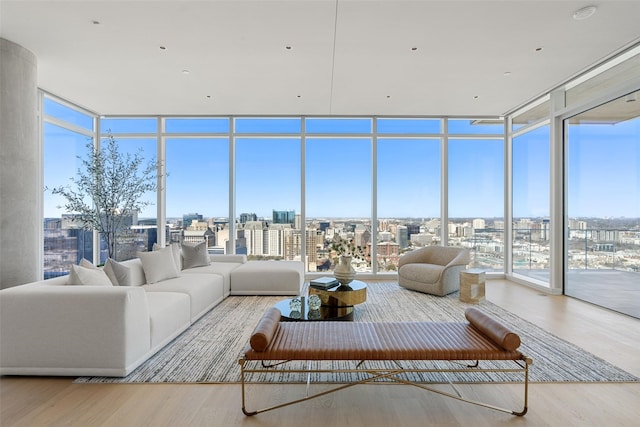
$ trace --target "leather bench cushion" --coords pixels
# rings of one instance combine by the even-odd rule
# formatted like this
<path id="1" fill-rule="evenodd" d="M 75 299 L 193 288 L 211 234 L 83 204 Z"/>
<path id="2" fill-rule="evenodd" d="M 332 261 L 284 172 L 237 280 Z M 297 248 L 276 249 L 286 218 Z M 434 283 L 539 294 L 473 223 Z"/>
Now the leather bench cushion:
<path id="1" fill-rule="evenodd" d="M 370 322 L 280 322 L 267 348 L 262 352 L 256 351 L 249 346 L 245 349 L 245 358 L 257 360 L 494 360 L 516 360 L 522 357 L 521 352 L 505 350 L 468 323 L 462 322 L 386 322 L 382 323 Z"/>

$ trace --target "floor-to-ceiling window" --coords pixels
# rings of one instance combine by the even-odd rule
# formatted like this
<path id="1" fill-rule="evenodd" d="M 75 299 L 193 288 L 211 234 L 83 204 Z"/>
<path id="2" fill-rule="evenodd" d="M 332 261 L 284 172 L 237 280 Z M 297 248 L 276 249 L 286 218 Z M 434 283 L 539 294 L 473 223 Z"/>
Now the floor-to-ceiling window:
<path id="1" fill-rule="evenodd" d="M 134 156 L 139 155 L 142 159 L 141 169 L 148 163 L 157 163 L 158 129 L 158 118 L 103 118 L 100 123 L 101 135 L 101 143 L 106 143 L 106 136 L 111 135 L 115 138 L 119 152 L 124 156 Z M 157 210 L 157 192 L 147 192 L 138 199 L 146 204 L 142 209 L 126 213 L 126 217 L 124 221 L 124 228 L 117 233 L 114 257 L 118 260 L 126 260 L 136 257 L 136 252 L 152 250 L 153 244 L 158 241 Z M 105 241 L 101 238 L 100 251 L 100 262 L 105 262 L 108 256 L 108 249 Z"/>
<path id="2" fill-rule="evenodd" d="M 419 247 L 440 243 L 441 181 L 441 119 L 422 119 L 380 118 L 377 122 L 377 241 L 377 264 L 378 272 L 393 272 L 397 270 L 399 257 L 404 253 Z"/>
<path id="3" fill-rule="evenodd" d="M 504 265 L 504 125 L 500 123 L 457 119 L 448 121 L 448 140 L 447 144 L 448 158 L 447 176 L 448 186 L 448 213 L 447 232 L 448 246 L 463 246 L 471 249 L 472 266 L 489 271 L 503 271 Z"/>
<path id="4" fill-rule="evenodd" d="M 165 233 L 165 242 L 184 242 L 197 243 L 205 240 L 209 253 L 227 253 L 230 239 L 229 232 L 229 140 L 230 118 L 164 118 L 164 140 L 166 180 L 165 215 L 166 224 Z"/>
<path id="5" fill-rule="evenodd" d="M 235 118 L 235 206 L 237 229 L 236 236 L 235 253 L 246 254 L 249 259 L 272 259 L 301 260 L 300 185 L 301 155 L 300 118 Z"/>
<path id="6" fill-rule="evenodd" d="M 640 306 L 637 302 L 640 287 L 640 91 L 636 91 L 571 117 L 564 121 L 566 153 L 567 210 L 566 214 L 568 232 L 566 249 L 565 294 L 570 295 L 624 313 L 640 318 Z"/>
<path id="7" fill-rule="evenodd" d="M 83 258 L 93 261 L 93 232 L 84 228 L 82 223 L 74 221 L 74 217 L 65 207 L 66 201 L 62 196 L 53 194 L 51 189 L 72 185 L 71 179 L 76 177 L 76 171 L 81 167 L 82 159 L 86 159 L 93 147 L 94 116 L 48 96 L 43 96 L 43 178 L 45 190 L 43 196 L 43 211 L 44 279 L 67 274 L 71 265 L 76 264 Z"/>
<path id="8" fill-rule="evenodd" d="M 368 254 L 372 254 L 373 248 L 371 223 L 372 211 L 372 118 L 306 118 L 305 123 L 305 156 L 306 246 L 309 263 L 309 271 L 324 271 L 333 269 L 338 259 L 338 255 L 331 250 L 331 243 L 336 235 L 344 239 L 352 239 L 355 245 L 365 247 Z M 370 262 L 353 258 L 352 263 L 357 272 L 370 272 L 372 267 Z"/>
<path id="9" fill-rule="evenodd" d="M 355 244 L 365 248 L 367 260 L 353 259 L 353 265 L 359 273 L 394 273 L 402 253 L 424 245 L 443 244 L 463 245 L 473 249 L 475 265 L 498 271 L 503 248 L 500 218 L 502 210 L 502 178 L 497 179 L 503 163 L 503 125 L 494 121 L 417 117 L 112 117 L 97 118 L 102 139 L 112 134 L 123 153 L 142 153 L 145 161 L 159 161 L 166 176 L 159 183 L 159 192 L 143 195 L 149 205 L 139 212 L 132 212 L 127 231 L 119 238 L 117 259 L 133 258 L 137 251 L 150 250 L 155 242 L 189 242 L 206 241 L 210 253 L 244 253 L 251 259 L 302 259 L 309 273 L 322 274 L 333 269 L 338 257 L 330 245 L 335 236 L 352 239 Z M 443 232 L 443 184 L 451 180 L 450 208 L 458 217 L 447 222 L 449 233 Z M 449 153 L 448 175 L 442 170 L 445 145 Z M 106 260 L 106 246 L 102 243 L 95 262 Z"/>
<path id="10" fill-rule="evenodd" d="M 550 130 L 548 122 L 532 129 L 527 129 L 520 133 L 516 133 L 512 140 L 512 204 L 513 210 L 512 233 L 512 269 L 513 273 L 524 275 L 548 283 L 550 267 L 550 241 L 549 237 L 550 211 Z"/>

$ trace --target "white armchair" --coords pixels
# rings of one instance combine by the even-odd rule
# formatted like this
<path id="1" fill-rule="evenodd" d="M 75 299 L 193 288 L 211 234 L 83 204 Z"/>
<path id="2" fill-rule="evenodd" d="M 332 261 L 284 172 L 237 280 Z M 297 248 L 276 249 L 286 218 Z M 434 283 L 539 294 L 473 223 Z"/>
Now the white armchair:
<path id="1" fill-rule="evenodd" d="M 468 249 L 459 247 L 427 246 L 410 252 L 404 255 L 399 259 L 398 276 L 399 285 L 406 288 L 439 296 L 443 296 L 459 290 L 459 273 L 465 269 L 470 260 L 470 254 Z"/>

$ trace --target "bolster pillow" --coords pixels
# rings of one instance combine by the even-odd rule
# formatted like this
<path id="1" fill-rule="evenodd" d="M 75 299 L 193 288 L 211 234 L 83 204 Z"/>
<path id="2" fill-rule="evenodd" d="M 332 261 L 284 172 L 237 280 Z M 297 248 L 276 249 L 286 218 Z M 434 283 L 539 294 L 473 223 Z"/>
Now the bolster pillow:
<path id="1" fill-rule="evenodd" d="M 519 336 L 498 322 L 474 307 L 466 308 L 465 316 L 470 323 L 478 330 L 489 338 L 495 343 L 504 349 L 510 351 L 516 350 L 520 346 L 521 341 Z"/>
<path id="2" fill-rule="evenodd" d="M 281 313 L 277 308 L 271 306 L 265 313 L 254 330 L 250 338 L 250 344 L 253 350 L 259 352 L 263 352 L 269 344 L 279 324 Z"/>

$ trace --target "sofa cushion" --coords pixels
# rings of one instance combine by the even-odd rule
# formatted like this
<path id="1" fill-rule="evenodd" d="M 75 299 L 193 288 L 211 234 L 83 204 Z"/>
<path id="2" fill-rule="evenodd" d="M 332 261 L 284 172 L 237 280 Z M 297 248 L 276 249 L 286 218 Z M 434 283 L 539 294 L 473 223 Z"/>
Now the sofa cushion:
<path id="1" fill-rule="evenodd" d="M 104 271 L 94 266 L 91 268 L 84 267 L 77 265 L 72 265 L 71 267 L 67 285 L 108 286 L 113 286 L 111 281 Z"/>
<path id="2" fill-rule="evenodd" d="M 158 292 L 177 292 L 186 294 L 190 296 L 191 316 L 191 321 L 193 322 L 203 315 L 215 305 L 222 301 L 223 297 L 223 281 L 222 276 L 215 274 L 189 274 L 166 280 L 149 285 L 143 287 L 147 293 Z"/>
<path id="3" fill-rule="evenodd" d="M 243 264 L 232 262 L 212 262 L 209 265 L 182 270 L 181 275 L 200 274 L 216 274 L 222 276 L 223 281 L 224 297 L 228 296 L 230 294 L 231 286 L 231 279 L 230 275 L 233 270 Z"/>
<path id="4" fill-rule="evenodd" d="M 248 261 L 230 272 L 231 280 L 231 295 L 299 295 L 304 283 L 304 266 L 302 262 L 298 261 Z"/>
<path id="5" fill-rule="evenodd" d="M 153 284 L 161 281 L 178 277 L 178 272 L 173 257 L 173 251 L 171 247 L 166 247 L 156 251 L 146 252 L 139 252 L 137 253 L 142 263 L 147 284 Z"/>
<path id="6" fill-rule="evenodd" d="M 182 265 L 183 269 L 187 269 L 196 267 L 207 266 L 210 262 L 205 240 L 203 242 L 193 245 L 186 243 L 182 244 Z"/>
<path id="7" fill-rule="evenodd" d="M 151 341 L 150 346 L 152 351 L 163 346 L 190 326 L 190 298 L 187 294 L 176 292 L 146 292 L 146 296 L 149 308 L 150 326 L 150 333 Z"/>
<path id="8" fill-rule="evenodd" d="M 125 286 L 131 282 L 131 268 L 110 258 L 108 258 L 104 266 L 104 270 L 114 286 Z"/>
<path id="9" fill-rule="evenodd" d="M 399 273 L 405 278 L 414 281 L 431 284 L 438 282 L 445 268 L 444 266 L 434 264 L 412 263 L 410 264 L 406 264 L 400 267 Z"/>

